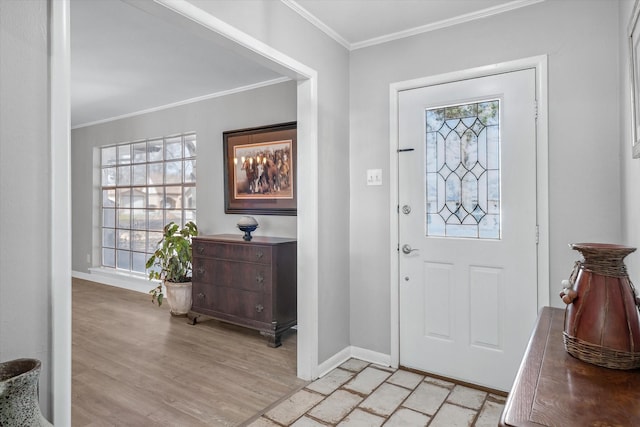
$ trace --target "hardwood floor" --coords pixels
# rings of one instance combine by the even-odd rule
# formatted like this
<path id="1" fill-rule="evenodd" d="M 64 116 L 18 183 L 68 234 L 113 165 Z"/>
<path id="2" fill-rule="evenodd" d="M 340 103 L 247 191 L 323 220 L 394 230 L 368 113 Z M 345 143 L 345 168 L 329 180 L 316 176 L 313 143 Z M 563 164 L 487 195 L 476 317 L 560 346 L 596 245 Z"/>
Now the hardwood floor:
<path id="1" fill-rule="evenodd" d="M 72 426 L 231 426 L 240 424 L 306 383 L 296 377 L 297 336 L 293 330 L 282 337 L 282 346 L 276 349 L 268 347 L 265 340 L 258 332 L 216 321 L 209 321 L 193 326 L 186 323 L 186 318 L 171 317 L 166 304 L 159 308 L 151 303 L 148 295 L 78 279 L 73 279 L 72 402 Z"/>

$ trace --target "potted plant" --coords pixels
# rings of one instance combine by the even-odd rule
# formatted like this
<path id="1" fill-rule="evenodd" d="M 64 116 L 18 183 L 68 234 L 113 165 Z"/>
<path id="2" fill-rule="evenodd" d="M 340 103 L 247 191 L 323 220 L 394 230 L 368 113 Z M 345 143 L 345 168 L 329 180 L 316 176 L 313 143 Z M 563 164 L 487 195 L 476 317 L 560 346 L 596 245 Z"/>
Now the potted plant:
<path id="1" fill-rule="evenodd" d="M 164 299 L 163 284 L 166 289 L 168 300 L 172 315 L 186 315 L 192 305 L 192 286 L 191 282 L 192 258 L 191 238 L 198 235 L 198 229 L 194 222 L 190 221 L 181 229 L 172 221 L 164 227 L 163 237 L 158 248 L 146 262 L 146 267 L 149 271 L 149 279 L 161 280 L 160 284 L 149 292 L 152 296 L 152 302 L 157 301 L 160 307 Z"/>

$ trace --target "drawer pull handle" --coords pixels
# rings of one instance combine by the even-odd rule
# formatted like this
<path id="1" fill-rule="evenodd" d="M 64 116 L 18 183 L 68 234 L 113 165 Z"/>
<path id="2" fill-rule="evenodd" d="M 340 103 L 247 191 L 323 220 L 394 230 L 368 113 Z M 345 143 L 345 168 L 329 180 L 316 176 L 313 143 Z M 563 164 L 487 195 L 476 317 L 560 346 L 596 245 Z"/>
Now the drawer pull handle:
<path id="1" fill-rule="evenodd" d="M 256 282 L 261 285 L 263 284 L 264 280 L 263 274 L 259 273 L 256 276 Z"/>
<path id="2" fill-rule="evenodd" d="M 204 299 L 205 295 L 205 294 L 201 292 L 202 293 L 197 294 L 197 297 L 200 299 Z"/>
<path id="3" fill-rule="evenodd" d="M 261 312 L 265 309 L 264 308 L 261 304 L 257 304 L 259 305 L 255 305 L 257 306 L 255 307 L 257 312 Z"/>
<path id="4" fill-rule="evenodd" d="M 263 259 L 262 258 L 264 255 L 262 251 L 258 251 L 256 254 L 256 256 L 257 260 Z"/>
<path id="5" fill-rule="evenodd" d="M 202 276 L 205 272 L 205 271 L 204 267 L 200 266 L 202 267 L 198 267 L 197 271 L 196 269 L 197 276 Z"/>
<path id="6" fill-rule="evenodd" d="M 196 249 L 198 253 L 198 254 L 202 255 L 203 254 L 205 250 L 204 246 L 198 246 Z"/>

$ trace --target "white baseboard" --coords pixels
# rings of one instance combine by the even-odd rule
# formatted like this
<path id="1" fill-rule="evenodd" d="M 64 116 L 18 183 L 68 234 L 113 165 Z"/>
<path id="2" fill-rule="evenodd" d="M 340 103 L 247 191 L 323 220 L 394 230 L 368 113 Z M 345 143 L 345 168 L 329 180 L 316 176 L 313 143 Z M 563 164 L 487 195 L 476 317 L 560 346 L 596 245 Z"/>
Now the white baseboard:
<path id="1" fill-rule="evenodd" d="M 319 377 L 322 377 L 349 359 L 354 358 L 368 362 L 384 366 L 391 366 L 391 356 L 389 355 L 358 347 L 349 346 L 334 355 L 318 366 Z"/>
<path id="2" fill-rule="evenodd" d="M 147 294 L 158 284 L 154 281 L 149 281 L 149 280 L 137 277 L 114 273 L 97 268 L 95 269 L 90 269 L 89 273 L 80 272 L 78 271 L 72 271 L 72 277 L 78 278 L 103 284 L 130 290 Z"/>
<path id="3" fill-rule="evenodd" d="M 342 350 L 319 365 L 317 372 L 319 373 L 319 377 L 322 377 L 326 374 L 346 361 L 351 358 L 351 347 L 347 347 Z"/>
<path id="4" fill-rule="evenodd" d="M 351 351 L 352 357 L 365 361 L 379 365 L 397 368 L 397 366 L 392 366 L 391 361 L 391 357 L 389 354 L 385 354 L 362 348 L 352 346 Z"/>

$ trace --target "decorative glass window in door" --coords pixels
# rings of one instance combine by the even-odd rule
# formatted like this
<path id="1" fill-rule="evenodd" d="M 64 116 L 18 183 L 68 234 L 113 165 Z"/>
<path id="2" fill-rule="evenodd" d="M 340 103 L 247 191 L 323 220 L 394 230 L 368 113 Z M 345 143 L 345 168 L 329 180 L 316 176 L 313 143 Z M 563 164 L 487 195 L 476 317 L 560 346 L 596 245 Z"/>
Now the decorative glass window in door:
<path id="1" fill-rule="evenodd" d="M 501 233 L 500 222 L 500 100 L 485 101 L 430 109 L 426 110 L 426 236 L 495 239 L 500 239 Z"/>

